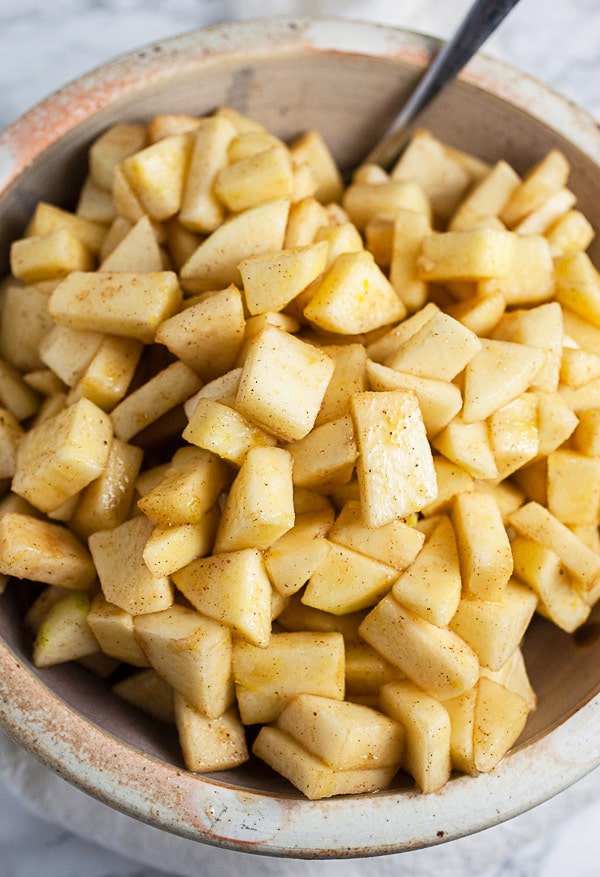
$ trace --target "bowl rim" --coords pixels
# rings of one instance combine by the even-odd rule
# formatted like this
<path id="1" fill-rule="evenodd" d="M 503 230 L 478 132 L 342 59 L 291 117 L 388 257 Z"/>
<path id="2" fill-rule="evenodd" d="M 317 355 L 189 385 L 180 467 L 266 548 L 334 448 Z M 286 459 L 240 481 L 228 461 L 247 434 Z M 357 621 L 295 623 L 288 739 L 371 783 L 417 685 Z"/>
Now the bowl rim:
<path id="1" fill-rule="evenodd" d="M 471 834 L 515 816 L 558 794 L 600 764 L 600 694 L 593 697 L 546 735 L 514 749 L 492 774 L 455 778 L 434 796 L 406 790 L 315 801 L 246 790 L 176 768 L 121 741 L 58 698 L 0 638 L 0 724 L 13 739 L 66 780 L 114 808 L 177 835 L 232 850 L 299 858 L 343 858 L 386 854 L 422 848 Z M 136 89 L 225 57 L 254 57 L 305 50 L 379 56 L 424 66 L 441 43 L 436 38 L 402 28 L 340 18 L 274 18 L 222 24 L 190 31 L 127 53 L 72 81 L 39 103 L 0 133 L 0 190 L 9 186 L 49 145 L 94 112 Z M 498 59 L 479 54 L 460 77 L 521 108 L 576 144 L 580 150 L 600 166 L 600 135 L 592 118 L 582 109 L 527 74 Z M 465 819 L 464 795 L 469 801 Z"/>

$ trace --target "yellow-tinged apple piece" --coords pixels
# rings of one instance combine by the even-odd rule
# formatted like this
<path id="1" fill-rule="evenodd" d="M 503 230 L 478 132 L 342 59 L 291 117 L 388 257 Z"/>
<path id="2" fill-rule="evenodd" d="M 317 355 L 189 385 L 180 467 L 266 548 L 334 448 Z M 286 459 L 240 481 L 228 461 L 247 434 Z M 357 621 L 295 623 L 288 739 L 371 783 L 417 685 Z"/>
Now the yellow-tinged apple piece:
<path id="1" fill-rule="evenodd" d="M 271 585 L 264 564 L 262 554 L 257 548 L 249 548 L 236 551 L 226 552 L 198 559 L 172 574 L 172 579 L 179 590 L 199 612 L 234 629 L 243 638 L 261 648 L 268 646 L 271 633 Z"/>
<path id="2" fill-rule="evenodd" d="M 311 323 L 327 331 L 346 334 L 358 334 L 391 324 L 405 316 L 406 308 L 387 278 L 375 262 L 372 254 L 365 250 L 340 254 L 317 283 L 313 295 L 304 310 L 304 315 Z"/>
<path id="3" fill-rule="evenodd" d="M 401 606 L 389 593 L 372 609 L 360 625 L 359 630 L 361 637 L 404 673 L 406 677 L 430 695 L 441 700 L 459 695 L 470 689 L 478 679 L 479 663 L 475 653 L 454 631 L 434 625 Z"/>
<path id="4" fill-rule="evenodd" d="M 486 419 L 496 410 L 519 396 L 526 391 L 545 361 L 544 351 L 539 348 L 512 342 L 487 339 L 480 339 L 481 348 L 465 367 L 464 400 L 462 415 L 464 422 L 469 423 Z"/>
<path id="5" fill-rule="evenodd" d="M 351 400 L 351 409 L 359 451 L 357 471 L 363 516 L 367 525 L 376 527 L 386 524 L 397 518 L 404 518 L 420 510 L 437 496 L 437 487 L 432 455 L 416 394 L 412 391 L 395 390 L 393 391 L 356 393 Z"/>
<path id="6" fill-rule="evenodd" d="M 153 272 L 73 272 L 60 282 L 51 295 L 48 305 L 50 314 L 56 322 L 69 328 L 90 331 L 106 332 L 139 339 L 145 343 L 152 343 L 159 324 L 178 310 L 182 295 L 177 276 L 173 271 Z"/>
<path id="7" fill-rule="evenodd" d="M 196 292 L 222 288 L 232 283 L 242 285 L 238 267 L 242 260 L 261 253 L 279 251 L 283 246 L 290 203 L 289 198 L 278 198 L 243 211 L 222 223 L 217 229 L 198 246 L 181 269 L 180 276 L 184 286 L 189 286 Z"/>
<path id="8" fill-rule="evenodd" d="M 460 600 L 462 583 L 456 539 L 451 521 L 447 516 L 441 516 L 421 550 L 414 560 L 395 582 L 392 590 L 396 600 L 426 620 L 441 627 L 448 625 L 457 610 Z"/>

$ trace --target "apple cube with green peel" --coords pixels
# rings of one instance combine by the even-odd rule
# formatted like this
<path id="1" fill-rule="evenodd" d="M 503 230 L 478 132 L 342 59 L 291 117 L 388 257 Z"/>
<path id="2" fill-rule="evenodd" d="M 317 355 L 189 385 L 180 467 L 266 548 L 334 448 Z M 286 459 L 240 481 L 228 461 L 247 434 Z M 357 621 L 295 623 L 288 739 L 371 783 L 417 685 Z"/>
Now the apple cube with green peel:
<path id="1" fill-rule="evenodd" d="M 98 652 L 100 647 L 88 623 L 87 618 L 90 606 L 90 597 L 86 592 L 74 591 L 61 598 L 50 609 L 42 621 L 35 638 L 33 649 L 33 661 L 36 667 L 47 667 L 56 664 L 78 659 Z"/>

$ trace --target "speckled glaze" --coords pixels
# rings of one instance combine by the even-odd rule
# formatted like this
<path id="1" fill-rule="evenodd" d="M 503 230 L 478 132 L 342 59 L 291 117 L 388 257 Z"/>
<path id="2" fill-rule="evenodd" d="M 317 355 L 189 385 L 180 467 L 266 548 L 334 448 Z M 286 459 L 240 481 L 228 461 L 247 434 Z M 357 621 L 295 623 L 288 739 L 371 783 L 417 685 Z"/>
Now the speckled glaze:
<path id="1" fill-rule="evenodd" d="M 590 625 L 588 637 L 574 640 L 540 620 L 531 627 L 524 651 L 539 703 L 515 749 L 491 775 L 453 778 L 439 794 L 425 796 L 401 787 L 376 794 L 310 802 L 254 762 L 234 771 L 200 777 L 184 770 L 173 734 L 111 697 L 101 682 L 76 665 L 35 670 L 18 618 L 19 586 L 11 586 L 0 600 L 0 723 L 13 738 L 69 781 L 117 809 L 173 833 L 210 844 L 248 852 L 305 858 L 324 858 L 377 855 L 424 847 L 475 832 L 520 813 L 557 794 L 600 763 L 600 642 Z M 177 37 L 126 56 L 78 80 L 44 101 L 0 135 L 0 257 L 5 265 L 9 240 L 20 232 L 39 197 L 67 203 L 83 178 L 83 151 L 95 135 L 117 120 L 142 119 L 164 111 L 204 113 L 225 102 L 259 119 L 279 136 L 289 137 L 309 127 L 320 127 L 342 166 L 352 166 L 384 130 L 438 44 L 435 40 L 387 27 L 339 20 L 277 20 L 219 26 Z M 571 185 L 584 212 L 600 226 L 600 138 L 592 119 L 544 86 L 501 63 L 479 56 L 429 111 L 423 123 L 452 145 L 470 150 L 491 161 L 502 156 L 522 170 L 555 145 L 562 149 L 572 163 Z"/>

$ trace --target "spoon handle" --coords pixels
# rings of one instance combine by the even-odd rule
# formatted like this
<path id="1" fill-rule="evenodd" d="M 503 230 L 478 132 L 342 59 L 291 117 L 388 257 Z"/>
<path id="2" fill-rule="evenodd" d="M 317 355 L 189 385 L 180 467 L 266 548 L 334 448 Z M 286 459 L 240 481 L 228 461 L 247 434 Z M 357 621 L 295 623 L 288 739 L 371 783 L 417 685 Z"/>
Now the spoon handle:
<path id="1" fill-rule="evenodd" d="M 383 138 L 367 156 L 364 163 L 375 163 L 388 170 L 402 150 L 410 133 L 410 126 L 421 112 L 439 93 L 448 84 L 454 79 L 516 4 L 519 0 L 475 0 L 453 37 L 441 48 L 422 76 L 414 90 Z"/>

